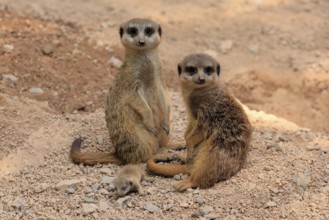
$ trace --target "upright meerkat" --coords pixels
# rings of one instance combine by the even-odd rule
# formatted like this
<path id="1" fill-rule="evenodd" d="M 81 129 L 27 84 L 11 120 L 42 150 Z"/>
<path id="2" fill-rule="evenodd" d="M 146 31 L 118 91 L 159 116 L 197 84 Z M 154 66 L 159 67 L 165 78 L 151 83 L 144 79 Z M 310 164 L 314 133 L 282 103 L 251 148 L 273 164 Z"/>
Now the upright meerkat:
<path id="1" fill-rule="evenodd" d="M 187 163 L 184 165 L 160 165 L 155 162 L 175 159 L 172 155 L 157 155 L 147 161 L 147 167 L 154 173 L 165 176 L 172 176 L 179 173 L 190 174 L 190 178 L 176 184 L 175 188 L 180 191 L 195 187 L 206 188 L 213 186 L 217 182 L 227 179 L 236 174 L 242 167 L 246 160 L 251 138 L 252 128 L 250 123 L 243 109 L 232 96 L 229 95 L 218 83 L 220 72 L 220 66 L 211 56 L 204 54 L 192 54 L 185 57 L 182 62 L 178 65 L 178 71 L 184 100 L 188 110 L 188 116 L 189 120 L 185 135 L 187 154 L 187 158 L 182 160 Z"/>
<path id="2" fill-rule="evenodd" d="M 115 80 L 112 88 L 108 95 L 105 113 L 107 126 L 110 138 L 115 148 L 114 154 L 100 152 L 84 153 L 80 152 L 81 140 L 78 139 L 74 141 L 71 147 L 71 157 L 74 162 L 92 165 L 98 163 L 108 163 L 123 164 L 144 162 L 152 156 L 157 151 L 159 147 L 171 147 L 171 145 L 167 146 L 169 130 L 169 107 L 166 102 L 161 76 L 162 71 L 157 48 L 160 43 L 162 31 L 160 25 L 151 20 L 135 18 L 128 21 L 122 24 L 119 31 L 121 41 L 125 49 L 125 55 L 123 63 Z"/>
<path id="3" fill-rule="evenodd" d="M 143 180 L 150 182 L 153 182 L 154 178 L 149 177 L 148 178 L 143 169 L 136 165 L 125 165 L 119 172 L 117 176 L 114 180 L 114 185 L 117 191 L 118 196 L 121 197 L 126 195 L 131 192 L 136 192 L 141 195 L 145 193 L 144 192 L 140 183 Z"/>

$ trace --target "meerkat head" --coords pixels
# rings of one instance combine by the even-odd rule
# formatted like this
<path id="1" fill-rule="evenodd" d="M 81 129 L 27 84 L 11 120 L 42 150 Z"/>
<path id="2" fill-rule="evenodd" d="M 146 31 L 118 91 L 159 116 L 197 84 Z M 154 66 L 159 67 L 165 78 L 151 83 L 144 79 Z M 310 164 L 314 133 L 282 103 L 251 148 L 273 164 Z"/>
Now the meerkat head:
<path id="1" fill-rule="evenodd" d="M 160 25 L 149 19 L 134 18 L 122 24 L 119 31 L 122 43 L 125 47 L 136 50 L 144 50 L 156 48 L 159 44 L 161 39 L 162 30 Z"/>
<path id="2" fill-rule="evenodd" d="M 179 77 L 182 83 L 195 87 L 200 88 L 216 83 L 219 77 L 220 73 L 220 65 L 215 59 L 208 55 L 199 53 L 197 54 L 192 54 L 188 55 L 183 59 L 181 63 L 178 64 L 178 71 Z"/>
<path id="3" fill-rule="evenodd" d="M 114 183 L 118 196 L 124 196 L 126 195 L 134 188 L 133 185 L 132 181 L 131 181 L 127 179 L 122 178 L 118 178 L 114 180 Z"/>

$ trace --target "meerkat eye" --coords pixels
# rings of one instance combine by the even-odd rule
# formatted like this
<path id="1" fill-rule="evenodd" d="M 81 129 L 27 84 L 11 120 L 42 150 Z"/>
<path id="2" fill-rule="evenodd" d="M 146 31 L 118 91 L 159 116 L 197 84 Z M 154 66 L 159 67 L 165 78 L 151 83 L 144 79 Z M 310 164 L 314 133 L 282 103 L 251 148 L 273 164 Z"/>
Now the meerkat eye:
<path id="1" fill-rule="evenodd" d="M 188 66 L 185 68 L 185 72 L 189 73 L 189 75 L 193 75 L 197 73 L 198 71 L 196 67 L 190 66 Z"/>
<path id="2" fill-rule="evenodd" d="M 144 32 L 145 34 L 146 35 L 150 37 L 155 31 L 153 28 L 149 27 L 147 27 Z"/>
<path id="3" fill-rule="evenodd" d="M 212 66 L 208 66 L 204 68 L 204 72 L 208 75 L 210 75 L 214 72 L 214 68 Z"/>
<path id="4" fill-rule="evenodd" d="M 127 30 L 127 32 L 131 37 L 135 37 L 138 33 L 138 29 L 134 27 L 129 28 Z"/>

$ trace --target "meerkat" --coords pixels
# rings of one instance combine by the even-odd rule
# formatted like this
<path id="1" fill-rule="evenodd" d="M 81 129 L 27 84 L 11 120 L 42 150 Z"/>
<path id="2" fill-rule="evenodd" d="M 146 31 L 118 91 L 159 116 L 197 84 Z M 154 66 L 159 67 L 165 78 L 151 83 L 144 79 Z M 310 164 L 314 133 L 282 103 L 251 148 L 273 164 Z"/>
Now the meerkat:
<path id="1" fill-rule="evenodd" d="M 154 180 L 153 178 L 149 177 L 147 177 L 144 171 L 139 166 L 135 165 L 125 165 L 119 172 L 117 176 L 114 180 L 114 185 L 116 189 L 117 193 L 119 197 L 122 197 L 126 195 L 131 192 L 136 192 L 141 195 L 145 194 L 144 193 L 144 192 L 141 185 L 140 184 L 142 180 L 148 181 L 149 182 L 153 182 Z"/>
<path id="2" fill-rule="evenodd" d="M 157 48 L 161 40 L 162 30 L 160 25 L 149 19 L 134 18 L 122 24 L 119 31 L 121 42 L 125 48 L 125 55 L 122 67 L 119 70 L 113 86 L 108 95 L 107 102 L 105 110 L 106 122 L 110 138 L 115 148 L 115 153 L 109 153 L 97 152 L 83 153 L 80 151 L 82 140 L 77 138 L 71 146 L 70 154 L 73 162 L 91 165 L 98 163 L 133 164 L 144 162 L 148 159 L 161 147 L 176 148 L 178 143 L 168 145 L 169 125 L 169 118 L 170 110 L 166 101 L 161 77 L 162 71 Z M 184 147 L 182 142 L 178 148 Z"/>
<path id="3" fill-rule="evenodd" d="M 189 178 L 177 183 L 174 187 L 179 191 L 183 191 L 189 188 L 208 188 L 220 181 L 226 180 L 241 170 L 246 160 L 251 138 L 252 128 L 247 116 L 242 107 L 239 103 L 218 84 L 220 72 L 220 64 L 210 56 L 205 54 L 192 54 L 185 57 L 178 66 L 178 72 L 184 101 L 187 107 L 189 120 L 185 135 L 187 153 L 187 157 L 179 158 L 186 163 L 182 165 L 178 164 L 159 165 L 155 162 L 171 160 L 176 158 L 172 155 L 156 155 L 147 161 L 147 166 L 149 170 L 156 174 L 167 176 L 172 176 L 180 173 L 187 174 L 191 174 Z"/>

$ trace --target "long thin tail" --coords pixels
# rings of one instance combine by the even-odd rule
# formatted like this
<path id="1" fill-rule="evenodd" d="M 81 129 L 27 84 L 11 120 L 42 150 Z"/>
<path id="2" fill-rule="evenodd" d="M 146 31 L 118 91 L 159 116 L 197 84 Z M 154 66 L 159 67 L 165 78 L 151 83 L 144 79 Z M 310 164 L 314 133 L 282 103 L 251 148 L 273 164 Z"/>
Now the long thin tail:
<path id="1" fill-rule="evenodd" d="M 148 169 L 152 172 L 159 175 L 169 177 L 175 176 L 174 175 L 182 173 L 183 174 L 189 174 L 188 170 L 186 165 L 172 164 L 164 165 L 160 165 L 156 163 L 164 160 L 159 160 L 153 157 L 154 158 L 149 159 L 146 164 Z"/>
<path id="2" fill-rule="evenodd" d="M 119 165 L 121 164 L 120 160 L 117 159 L 113 153 L 93 152 L 88 152 L 82 153 L 81 150 L 82 138 L 78 138 L 73 141 L 73 142 L 71 146 L 70 153 L 71 158 L 74 163 L 82 163 L 86 165 L 94 165 L 98 163 L 110 163 Z"/>

